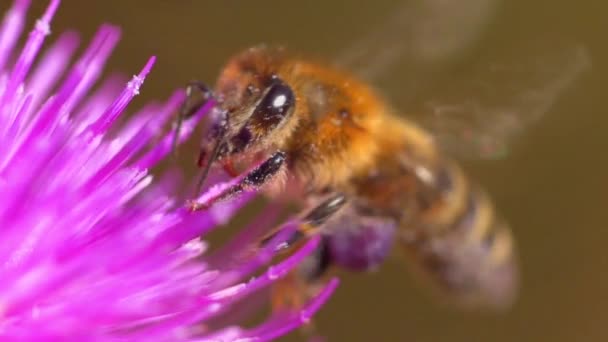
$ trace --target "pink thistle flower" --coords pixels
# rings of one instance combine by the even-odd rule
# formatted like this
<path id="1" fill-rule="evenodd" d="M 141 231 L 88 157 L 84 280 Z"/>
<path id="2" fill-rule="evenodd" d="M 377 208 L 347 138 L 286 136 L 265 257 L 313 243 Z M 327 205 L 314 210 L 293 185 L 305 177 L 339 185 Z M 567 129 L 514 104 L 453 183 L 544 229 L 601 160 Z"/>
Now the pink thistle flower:
<path id="1" fill-rule="evenodd" d="M 237 321 L 231 326 L 210 328 L 209 322 L 255 292 L 271 284 L 297 266 L 318 245 L 318 239 L 312 239 L 298 251 L 280 263 L 258 271 L 270 261 L 284 234 L 253 256 L 218 268 L 212 267 L 204 253 L 207 244 L 197 238 L 213 229 L 246 202 L 247 196 L 207 212 L 190 213 L 169 195 L 173 185 L 170 178 L 156 182 L 148 172 L 170 150 L 172 133 L 163 136 L 160 142 L 151 144 L 184 98 L 183 92 L 177 92 L 164 104 L 148 104 L 120 127 L 113 125 L 139 90 L 155 61 L 154 57 L 123 87 L 113 77 L 92 90 L 112 49 L 119 39 L 119 29 L 109 25 L 102 26 L 84 53 L 67 69 L 78 44 L 77 34 L 70 32 L 61 35 L 41 58 L 38 54 L 50 30 L 50 22 L 60 2 L 52 0 L 20 52 L 13 51 L 22 30 L 29 0 L 16 0 L 0 27 L 0 280 L 0 340 L 133 340 L 266 341 L 282 335 L 305 323 L 329 297 L 338 283 L 334 279 L 301 311 L 276 314 L 256 328 L 240 328 Z M 185 140 L 202 116 L 209 110 L 209 105 L 184 124 L 179 140 Z M 228 255 L 244 244 L 240 241 L 220 248 L 217 253 Z M 253 238 L 246 230 L 241 237 Z"/>

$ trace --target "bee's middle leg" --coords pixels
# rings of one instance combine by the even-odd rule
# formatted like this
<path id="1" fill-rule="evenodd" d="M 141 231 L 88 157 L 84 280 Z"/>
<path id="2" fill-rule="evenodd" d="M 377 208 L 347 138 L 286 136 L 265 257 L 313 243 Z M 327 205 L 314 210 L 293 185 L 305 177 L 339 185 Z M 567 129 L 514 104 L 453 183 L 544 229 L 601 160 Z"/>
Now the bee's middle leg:
<path id="1" fill-rule="evenodd" d="M 277 247 L 278 250 L 283 252 L 291 249 L 305 238 L 316 234 L 322 228 L 323 224 L 341 209 L 347 202 L 345 195 L 339 193 L 335 193 L 323 201 L 305 214 L 304 214 L 293 233 L 289 237 L 289 238 Z M 284 230 L 289 223 L 285 223 L 287 224 L 280 226 L 261 240 L 260 244 L 263 246 L 269 242 L 277 235 Z"/>

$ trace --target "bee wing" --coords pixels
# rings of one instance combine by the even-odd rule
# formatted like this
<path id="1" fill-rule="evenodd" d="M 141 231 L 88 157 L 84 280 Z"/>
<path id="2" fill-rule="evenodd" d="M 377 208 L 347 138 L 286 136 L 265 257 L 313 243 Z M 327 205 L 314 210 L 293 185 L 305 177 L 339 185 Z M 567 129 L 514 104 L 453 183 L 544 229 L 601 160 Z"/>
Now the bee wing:
<path id="1" fill-rule="evenodd" d="M 382 24 L 354 44 L 336 59 L 338 63 L 354 71 L 365 80 L 377 79 L 398 64 L 400 72 L 407 71 L 407 76 L 400 80 L 398 101 L 406 104 L 403 109 L 408 113 L 421 113 L 420 123 L 436 135 L 438 142 L 449 152 L 462 159 L 494 159 L 504 156 L 513 140 L 522 132 L 546 113 L 559 96 L 590 64 L 588 52 L 581 46 L 549 46 L 550 37 L 530 37 L 529 42 L 535 46 L 510 46 L 498 56 L 486 56 L 470 70 L 463 70 L 459 64 L 460 73 L 455 73 L 453 66 L 463 61 L 458 57 L 471 52 L 470 48 L 481 36 L 496 11 L 499 0 L 464 0 L 460 1 L 429 0 L 425 1 L 406 1 Z"/>
<path id="2" fill-rule="evenodd" d="M 517 53 L 528 56 L 523 58 L 507 57 L 503 56 L 493 62 L 484 64 L 462 74 L 454 74 L 424 95 L 425 100 L 407 109 L 424 114 L 419 123 L 434 133 L 440 145 L 456 156 L 467 159 L 473 158 L 496 159 L 506 155 L 509 147 L 523 131 L 544 115 L 557 100 L 560 94 L 565 91 L 590 64 L 588 52 L 583 46 L 572 46 L 553 48 L 543 48 L 543 52 L 534 53 L 532 49 L 517 49 Z"/>
<path id="3" fill-rule="evenodd" d="M 368 79 L 380 77 L 397 64 L 404 66 L 412 73 L 426 73 L 449 61 L 462 52 L 478 38 L 494 13 L 499 0 L 463 0 L 459 1 L 439 0 L 413 1 L 405 1 L 394 13 L 388 16 L 387 20 L 354 43 L 336 58 L 337 63 L 356 71 L 359 76 Z M 411 83 L 416 84 L 419 80 Z"/>

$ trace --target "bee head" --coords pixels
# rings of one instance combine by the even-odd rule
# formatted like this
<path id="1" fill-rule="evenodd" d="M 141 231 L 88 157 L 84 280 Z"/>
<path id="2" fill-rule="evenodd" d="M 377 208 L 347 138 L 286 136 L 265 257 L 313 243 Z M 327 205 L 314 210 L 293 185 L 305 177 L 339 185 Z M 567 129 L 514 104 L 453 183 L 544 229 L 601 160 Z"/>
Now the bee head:
<path id="1" fill-rule="evenodd" d="M 212 120 L 212 125 L 207 137 L 203 144 L 202 159 L 207 159 L 201 163 L 235 161 L 242 160 L 273 147 L 294 112 L 296 104 L 296 97 L 291 86 L 279 76 L 280 61 L 276 50 L 269 50 L 265 48 L 253 48 L 234 58 L 224 69 L 218 81 L 216 88 L 216 95 L 218 102 L 218 107 Z M 215 153 L 208 149 L 215 148 Z"/>

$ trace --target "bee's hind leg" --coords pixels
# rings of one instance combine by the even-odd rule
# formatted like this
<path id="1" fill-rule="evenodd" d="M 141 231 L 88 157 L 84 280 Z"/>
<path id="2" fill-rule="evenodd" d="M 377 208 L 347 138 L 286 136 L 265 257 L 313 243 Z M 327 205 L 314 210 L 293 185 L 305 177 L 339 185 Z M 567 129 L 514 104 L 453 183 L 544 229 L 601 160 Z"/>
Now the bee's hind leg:
<path id="1" fill-rule="evenodd" d="M 332 263 L 328 242 L 328 236 L 322 235 L 317 249 L 301 264 L 285 278 L 278 281 L 272 288 L 272 303 L 273 311 L 292 310 L 303 307 L 307 300 L 314 297 L 323 285 L 323 281 Z M 305 214 L 301 218 L 292 234 L 283 242 L 276 247 L 278 252 L 285 253 L 291 251 L 308 237 L 319 232 L 323 225 L 347 203 L 345 195 L 336 193 L 327 198 Z M 288 222 L 274 230 L 260 241 L 259 246 L 266 245 L 292 224 Z M 312 326 L 308 324 L 307 329 L 312 332 Z"/>
<path id="2" fill-rule="evenodd" d="M 333 265 L 329 251 L 327 238 L 323 237 L 317 248 L 299 267 L 284 278 L 274 283 L 271 289 L 271 303 L 273 312 L 297 311 L 304 307 L 307 301 L 315 297 L 324 285 L 329 271 Z M 314 337 L 319 337 L 313 321 L 311 320 L 301 327 L 301 332 L 310 340 Z"/>

